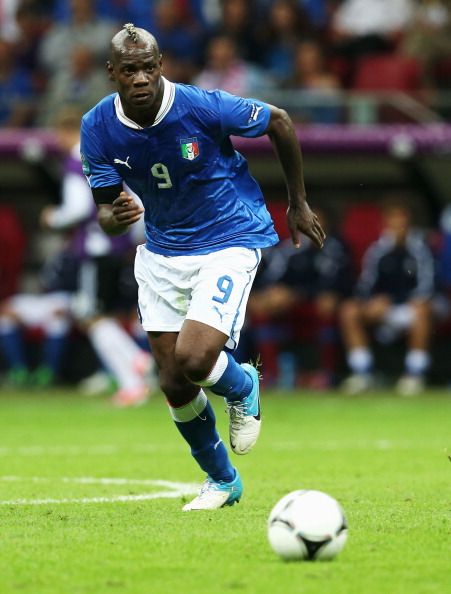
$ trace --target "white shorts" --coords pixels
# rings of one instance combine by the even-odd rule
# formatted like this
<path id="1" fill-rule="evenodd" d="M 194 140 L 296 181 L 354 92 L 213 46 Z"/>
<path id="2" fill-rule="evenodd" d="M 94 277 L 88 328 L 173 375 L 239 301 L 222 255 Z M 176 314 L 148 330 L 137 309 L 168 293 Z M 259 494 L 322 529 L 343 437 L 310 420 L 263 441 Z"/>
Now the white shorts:
<path id="1" fill-rule="evenodd" d="M 215 328 L 230 337 L 225 346 L 232 349 L 236 348 L 244 321 L 247 302 L 261 256 L 260 249 L 229 248 L 204 255 L 170 257 L 153 253 L 147 250 L 143 244 L 137 247 L 135 263 L 135 274 L 138 285 L 138 310 L 144 330 L 158 332 L 179 332 L 185 319 L 195 320 Z"/>
<path id="2" fill-rule="evenodd" d="M 403 334 L 411 327 L 414 320 L 414 310 L 409 303 L 399 304 L 391 305 L 387 311 L 381 323 L 376 330 L 376 336 L 379 341 L 383 343 L 388 343 L 392 342 L 398 338 Z"/>
<path id="3" fill-rule="evenodd" d="M 410 328 L 414 320 L 414 310 L 409 303 L 405 303 L 401 304 L 397 304 L 390 307 L 384 317 L 383 323 L 389 326 L 394 330 L 401 332 Z"/>
<path id="4" fill-rule="evenodd" d="M 44 294 L 19 294 L 12 297 L 8 300 L 8 308 L 16 315 L 20 322 L 24 326 L 28 328 L 46 328 L 50 321 L 55 317 L 70 317 L 71 299 L 70 293 L 60 292 Z"/>

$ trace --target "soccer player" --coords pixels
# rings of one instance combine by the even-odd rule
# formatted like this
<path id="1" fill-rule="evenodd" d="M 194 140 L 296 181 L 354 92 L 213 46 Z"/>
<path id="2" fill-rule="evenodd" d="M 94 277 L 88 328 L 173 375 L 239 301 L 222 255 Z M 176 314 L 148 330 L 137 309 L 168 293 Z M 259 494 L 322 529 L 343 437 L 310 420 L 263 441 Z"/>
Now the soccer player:
<path id="1" fill-rule="evenodd" d="M 349 250 L 337 230 L 333 228 L 331 215 L 323 208 L 316 208 L 316 213 L 327 235 L 322 250 L 318 250 L 308 238 L 303 242 L 300 249 L 296 249 L 289 239 L 285 239 L 276 246 L 265 252 L 248 302 L 248 312 L 251 321 L 249 332 L 254 348 L 260 355 L 265 370 L 264 379 L 266 385 L 276 382 L 283 386 L 296 385 L 297 359 L 294 347 L 300 342 L 308 340 L 314 348 L 317 370 L 310 374 L 308 386 L 313 389 L 326 389 L 334 383 L 338 360 L 338 349 L 337 314 L 343 298 L 349 295 L 353 280 Z"/>
<path id="2" fill-rule="evenodd" d="M 383 231 L 379 239 L 370 246 L 364 256 L 362 271 L 357 284 L 355 296 L 343 303 L 340 317 L 344 343 L 351 375 L 343 382 L 343 390 L 352 395 L 367 391 L 374 386 L 373 368 L 374 360 L 371 350 L 370 331 L 375 331 L 381 342 L 389 342 L 401 334 L 407 334 L 407 351 L 404 363 L 405 373 L 397 382 L 396 389 L 403 396 L 414 396 L 422 392 L 425 386 L 425 376 L 430 364 L 429 342 L 433 326 L 433 301 L 435 290 L 434 260 L 430 249 L 421 233 L 412 226 L 412 214 L 407 204 L 402 200 L 390 199 L 384 209 Z"/>
<path id="3" fill-rule="evenodd" d="M 45 207 L 40 215 L 43 227 L 68 234 L 65 257 L 60 258 L 58 274 L 64 281 L 57 278 L 57 283 L 72 293 L 71 313 L 80 329 L 86 333 L 92 346 L 103 366 L 111 375 L 118 388 L 112 399 L 112 404 L 120 408 L 142 405 L 148 398 L 150 390 L 148 371 L 154 363 L 148 352 L 141 349 L 120 323 L 119 318 L 124 311 L 128 312 L 136 301 L 137 287 L 126 260 L 127 256 L 136 245 L 135 239 L 129 234 L 119 237 L 107 237 L 99 227 L 90 189 L 83 175 L 80 159 L 80 114 L 77 108 L 65 107 L 57 114 L 55 131 L 59 146 L 64 155 L 60 205 Z M 47 286 L 55 284 L 55 280 L 48 279 Z M 51 269 L 46 276 L 53 275 Z"/>
<path id="4" fill-rule="evenodd" d="M 291 121 L 285 111 L 253 99 L 244 99 L 219 91 L 210 92 L 171 82 L 162 76 L 162 59 L 156 39 L 147 31 L 128 24 L 112 38 L 108 74 L 119 92 L 105 98 L 83 117 L 81 132 L 82 159 L 98 210 L 98 219 L 105 232 L 111 235 L 122 234 L 144 214 L 147 243 L 137 248 L 135 272 L 139 287 L 139 310 L 159 371 L 160 383 L 176 426 L 189 445 L 193 456 L 207 477 L 199 495 L 182 509 L 215 509 L 238 502 L 242 494 L 242 483 L 215 428 L 215 417 L 203 387 L 225 398 L 230 417 L 230 445 L 235 454 L 247 454 L 255 444 L 261 429 L 258 371 L 250 364 L 238 364 L 229 351 L 236 347 L 243 322 L 247 300 L 260 258 L 260 249 L 275 244 L 278 240 L 259 187 L 248 171 L 245 159 L 234 150 L 229 135 L 253 137 L 267 134 L 275 147 L 286 177 L 289 197 L 288 224 L 294 243 L 298 245 L 300 232 L 306 233 L 319 248 L 323 245 L 324 231 L 306 201 L 300 148 Z M 137 204 L 123 189 L 124 182 L 141 198 L 144 208 Z"/>

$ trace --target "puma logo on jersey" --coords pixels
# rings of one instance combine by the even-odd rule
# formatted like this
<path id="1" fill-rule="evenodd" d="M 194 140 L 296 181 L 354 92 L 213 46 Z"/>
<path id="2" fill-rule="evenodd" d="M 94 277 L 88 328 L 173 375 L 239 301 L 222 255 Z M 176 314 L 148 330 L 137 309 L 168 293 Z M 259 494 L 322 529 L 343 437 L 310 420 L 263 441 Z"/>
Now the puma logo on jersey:
<path id="1" fill-rule="evenodd" d="M 256 121 L 258 117 L 259 112 L 263 109 L 263 106 L 257 106 L 256 104 L 252 104 L 252 111 L 249 119 L 249 123 L 251 120 Z"/>
<path id="2" fill-rule="evenodd" d="M 124 161 L 120 159 L 116 158 L 114 159 L 114 163 L 116 164 L 120 164 L 125 166 L 131 170 L 133 168 L 128 164 L 129 157 L 128 155 L 125 161 Z"/>

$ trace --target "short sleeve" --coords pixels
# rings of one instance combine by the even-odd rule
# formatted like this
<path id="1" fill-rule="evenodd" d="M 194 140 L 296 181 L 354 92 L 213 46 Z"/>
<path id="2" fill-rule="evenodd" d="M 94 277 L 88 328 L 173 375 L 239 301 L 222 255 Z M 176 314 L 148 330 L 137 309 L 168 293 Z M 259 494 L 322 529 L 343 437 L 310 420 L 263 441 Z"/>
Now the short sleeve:
<path id="1" fill-rule="evenodd" d="M 246 137 L 256 137 L 264 135 L 268 127 L 270 116 L 270 107 L 265 103 L 255 99 L 247 99 L 235 96 L 222 91 L 218 91 L 218 97 L 220 108 L 221 125 L 224 136 L 232 135 Z"/>
<path id="2" fill-rule="evenodd" d="M 97 188 L 114 186 L 122 183 L 122 179 L 113 166 L 109 164 L 107 159 L 104 154 L 102 143 L 92 128 L 83 118 L 81 128 L 81 141 L 80 145 L 82 165 L 83 172 L 86 177 L 91 188 Z"/>

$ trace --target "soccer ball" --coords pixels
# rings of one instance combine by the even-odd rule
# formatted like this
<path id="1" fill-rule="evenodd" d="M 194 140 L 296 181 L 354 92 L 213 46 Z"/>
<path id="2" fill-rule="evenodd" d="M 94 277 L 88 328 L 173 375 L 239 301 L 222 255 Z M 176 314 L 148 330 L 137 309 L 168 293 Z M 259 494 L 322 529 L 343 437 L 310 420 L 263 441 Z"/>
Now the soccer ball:
<path id="1" fill-rule="evenodd" d="M 312 490 L 297 490 L 285 495 L 273 508 L 268 519 L 268 537 L 270 545 L 279 556 L 286 560 L 328 560 L 334 558 L 343 548 L 347 538 L 347 523 L 342 509 L 336 500 L 323 492 Z"/>

